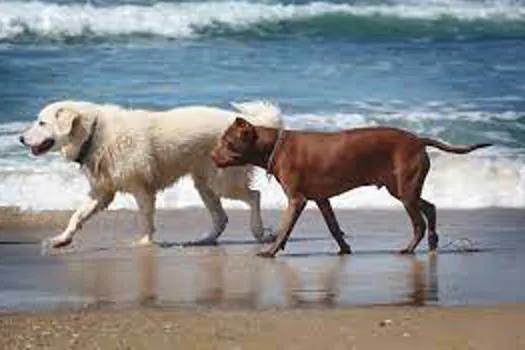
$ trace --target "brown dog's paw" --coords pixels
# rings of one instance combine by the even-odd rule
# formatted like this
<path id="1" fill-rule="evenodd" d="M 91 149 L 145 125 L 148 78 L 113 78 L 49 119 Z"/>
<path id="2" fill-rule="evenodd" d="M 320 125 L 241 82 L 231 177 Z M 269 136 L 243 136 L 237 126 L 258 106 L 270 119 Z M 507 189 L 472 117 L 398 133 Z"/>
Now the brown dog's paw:
<path id="1" fill-rule="evenodd" d="M 352 253 L 351 249 L 349 248 L 351 247 L 344 247 L 346 248 L 341 248 L 338 253 L 338 255 L 348 255 Z"/>
<path id="2" fill-rule="evenodd" d="M 399 254 L 405 255 L 410 254 L 414 254 L 414 251 L 407 248 L 401 250 L 400 249 Z"/>
<path id="3" fill-rule="evenodd" d="M 434 251 L 438 248 L 439 238 L 437 234 L 433 234 L 428 236 L 428 243 L 429 249 L 430 251 Z"/>
<path id="4" fill-rule="evenodd" d="M 270 251 L 262 251 L 255 254 L 259 257 L 266 258 L 274 258 L 276 254 Z"/>

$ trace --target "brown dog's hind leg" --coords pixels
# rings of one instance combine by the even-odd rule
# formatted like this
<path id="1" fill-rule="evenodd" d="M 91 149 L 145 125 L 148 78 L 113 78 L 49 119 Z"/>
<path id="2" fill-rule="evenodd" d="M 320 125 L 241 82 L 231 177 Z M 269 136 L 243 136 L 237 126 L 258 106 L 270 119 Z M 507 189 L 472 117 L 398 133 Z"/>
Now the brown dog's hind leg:
<path id="1" fill-rule="evenodd" d="M 390 184 L 385 185 L 392 196 L 398 199 L 402 202 L 407 213 L 411 221 L 413 229 L 413 238 L 409 243 L 406 248 L 399 251 L 402 254 L 409 254 L 413 253 L 416 247 L 422 239 L 424 237 L 424 233 L 426 229 L 426 225 L 419 206 L 420 201 L 419 196 L 409 192 L 407 193 L 409 194 L 403 197 L 399 195 L 398 189 Z"/>
<path id="2" fill-rule="evenodd" d="M 420 209 L 427 219 L 428 223 L 428 242 L 429 250 L 432 251 L 437 250 L 439 238 L 436 231 L 436 210 L 435 205 L 423 199 L 419 199 L 419 205 Z"/>
<path id="3" fill-rule="evenodd" d="M 275 255 L 280 249 L 284 249 L 285 245 L 296 222 L 306 205 L 306 201 L 304 198 L 290 199 L 289 203 L 283 218 L 281 224 L 277 238 L 275 242 L 271 246 L 268 250 L 264 250 L 258 253 L 257 256 L 270 258 L 275 256 Z"/>
<path id="4" fill-rule="evenodd" d="M 413 253 L 424 236 L 426 229 L 426 224 L 422 214 L 421 201 L 421 194 L 425 179 L 428 173 L 430 166 L 430 159 L 423 149 L 421 153 L 415 154 L 408 153 L 398 160 L 397 168 L 401 169 L 398 174 L 396 183 L 397 182 L 395 190 L 388 188 L 391 194 L 402 202 L 410 218 L 413 229 L 413 237 L 405 249 L 400 251 L 401 254 Z M 429 223 L 435 226 L 435 217 L 430 216 Z"/>
<path id="5" fill-rule="evenodd" d="M 415 201 L 408 202 L 403 202 L 404 206 L 411 220 L 413 228 L 413 238 L 409 243 L 406 248 L 400 251 L 401 254 L 412 254 L 417 246 L 424 236 L 426 225 L 422 215 Z"/>
<path id="6" fill-rule="evenodd" d="M 340 249 L 338 253 L 340 255 L 351 254 L 351 248 L 344 239 L 344 234 L 340 228 L 330 203 L 328 199 L 320 199 L 315 201 L 320 210 L 331 233 L 333 237 L 337 243 Z"/>

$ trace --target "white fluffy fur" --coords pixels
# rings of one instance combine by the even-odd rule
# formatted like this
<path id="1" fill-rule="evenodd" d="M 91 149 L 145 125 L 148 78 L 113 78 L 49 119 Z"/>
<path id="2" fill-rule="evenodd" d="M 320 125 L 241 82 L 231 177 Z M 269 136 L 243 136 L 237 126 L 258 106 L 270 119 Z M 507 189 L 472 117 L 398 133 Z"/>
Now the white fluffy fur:
<path id="1" fill-rule="evenodd" d="M 135 197 L 139 209 L 142 244 L 151 242 L 154 231 L 155 196 L 157 192 L 171 185 L 183 175 L 191 174 L 196 187 L 213 219 L 213 231 L 198 243 L 214 243 L 226 226 L 227 217 L 220 203 L 220 196 L 243 200 L 251 207 L 251 226 L 254 237 L 263 241 L 263 228 L 260 215 L 258 191 L 250 189 L 252 167 L 232 168 L 221 170 L 215 168 L 211 162 L 210 153 L 217 139 L 236 117 L 240 116 L 258 125 L 273 127 L 279 127 L 281 123 L 279 108 L 269 103 L 260 101 L 232 104 L 236 111 L 203 106 L 187 106 L 159 112 L 143 110 L 129 110 L 113 105 L 101 105 L 88 102 L 70 101 L 61 101 L 47 105 L 40 113 L 37 121 L 23 136 L 23 142 L 34 150 L 51 140 L 55 143 L 49 151 L 61 151 L 67 160 L 72 161 L 78 157 L 81 146 L 92 136 L 92 144 L 82 165 L 82 169 L 89 181 L 91 189 L 87 200 L 73 215 L 68 226 L 63 233 L 53 238 L 52 243 L 55 247 L 67 245 L 84 222 L 95 213 L 107 207 L 118 191 L 130 193 Z"/>

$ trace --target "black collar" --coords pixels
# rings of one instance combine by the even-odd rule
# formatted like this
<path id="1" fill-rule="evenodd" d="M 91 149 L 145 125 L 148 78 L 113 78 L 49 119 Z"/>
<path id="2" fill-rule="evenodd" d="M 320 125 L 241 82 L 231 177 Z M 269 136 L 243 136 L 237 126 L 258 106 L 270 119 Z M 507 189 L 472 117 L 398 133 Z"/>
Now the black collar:
<path id="1" fill-rule="evenodd" d="M 96 118 L 91 127 L 91 131 L 88 137 L 82 144 L 77 155 L 73 161 L 77 163 L 82 166 L 88 156 L 91 149 L 95 133 L 97 122 Z"/>
<path id="2" fill-rule="evenodd" d="M 284 127 L 280 127 L 278 131 L 278 134 L 271 153 L 268 160 L 267 165 L 266 173 L 268 177 L 269 178 L 273 172 L 272 172 L 271 168 L 272 168 L 276 152 L 278 148 L 284 137 L 285 132 Z"/>

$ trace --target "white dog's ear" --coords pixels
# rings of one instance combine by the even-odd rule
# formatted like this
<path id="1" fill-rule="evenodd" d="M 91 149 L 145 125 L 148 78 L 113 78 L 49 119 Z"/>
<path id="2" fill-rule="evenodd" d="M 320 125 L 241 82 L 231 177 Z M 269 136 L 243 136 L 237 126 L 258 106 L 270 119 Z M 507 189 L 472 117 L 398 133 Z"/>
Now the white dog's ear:
<path id="1" fill-rule="evenodd" d="M 56 124 L 59 132 L 64 135 L 69 135 L 72 131 L 76 124 L 80 122 L 81 115 L 76 111 L 70 108 L 61 108 L 57 110 L 55 115 L 57 122 Z"/>

